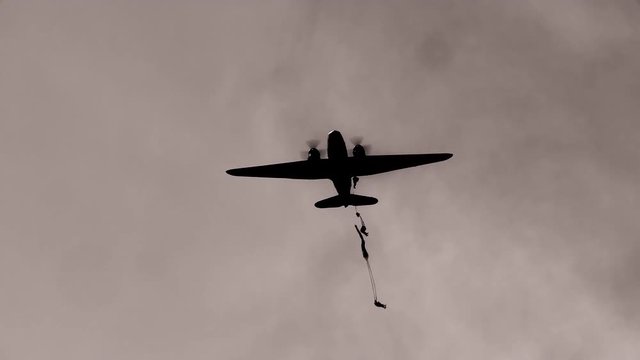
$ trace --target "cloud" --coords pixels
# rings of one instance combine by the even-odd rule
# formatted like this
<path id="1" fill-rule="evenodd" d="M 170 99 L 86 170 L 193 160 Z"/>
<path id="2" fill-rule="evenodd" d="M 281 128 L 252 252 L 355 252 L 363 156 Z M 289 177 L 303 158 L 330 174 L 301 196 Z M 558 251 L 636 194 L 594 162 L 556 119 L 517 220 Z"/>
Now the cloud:
<path id="1" fill-rule="evenodd" d="M 569 358 L 634 357 L 637 349 L 637 209 L 639 105 L 637 6 L 628 1 L 571 3 L 482 1 L 430 2 L 317 2 L 313 1 L 140 3 L 68 1 L 60 4 L 3 2 L 0 17 L 0 152 L 3 164 L 0 215 L 0 285 L 7 295 L 0 306 L 6 326 L 0 329 L 0 345 L 6 357 L 103 358 L 365 357 L 370 358 Z M 361 179 L 357 191 L 380 198 L 378 205 L 361 209 L 371 233 L 367 243 L 381 299 L 390 306 L 385 312 L 374 308 L 351 209 L 316 210 L 312 203 L 335 193 L 331 183 L 231 178 L 223 172 L 230 167 L 295 160 L 309 138 L 323 138 L 334 127 L 348 137 L 362 135 L 376 153 L 452 152 L 456 155 L 446 163 Z M 45 339 L 34 348 L 33 338 Z"/>

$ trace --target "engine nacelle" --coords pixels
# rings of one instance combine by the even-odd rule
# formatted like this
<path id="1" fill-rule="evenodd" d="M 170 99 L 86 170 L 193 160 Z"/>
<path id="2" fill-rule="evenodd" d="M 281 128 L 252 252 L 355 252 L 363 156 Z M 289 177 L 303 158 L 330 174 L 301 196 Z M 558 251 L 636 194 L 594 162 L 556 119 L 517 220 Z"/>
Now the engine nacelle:
<path id="1" fill-rule="evenodd" d="M 310 148 L 308 152 L 308 155 L 307 160 L 319 160 L 320 158 L 320 152 L 318 149 L 314 148 Z"/>
<path id="2" fill-rule="evenodd" d="M 363 158 L 366 156 L 366 152 L 364 147 L 362 145 L 358 144 L 359 145 L 355 145 L 352 151 L 353 157 L 358 158 Z"/>

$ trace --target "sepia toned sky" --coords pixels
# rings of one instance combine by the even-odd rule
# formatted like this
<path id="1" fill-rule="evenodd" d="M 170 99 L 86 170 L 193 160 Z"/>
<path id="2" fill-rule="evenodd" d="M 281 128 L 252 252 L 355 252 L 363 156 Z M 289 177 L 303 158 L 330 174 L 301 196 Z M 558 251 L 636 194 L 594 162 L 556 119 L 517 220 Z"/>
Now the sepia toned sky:
<path id="1" fill-rule="evenodd" d="M 363 1 L 242 0 L 192 1 L 4 0 L 0 2 L 0 359 L 480 359 L 637 359 L 640 355 L 640 169 L 640 3 L 634 0 L 592 1 Z M 336 194 L 331 182 L 236 178 L 224 173 L 229 168 L 300 159 L 306 140 L 319 138 L 326 147 L 326 133 L 338 128 L 346 138 L 362 135 L 374 154 L 450 152 L 456 155 L 446 162 L 361 179 L 357 193 L 378 197 L 378 205 L 360 208 L 371 234 L 367 243 L 381 301 L 390 305 L 386 311 L 374 307 L 366 267 L 360 252 L 353 209 L 315 209 L 314 202 Z"/>

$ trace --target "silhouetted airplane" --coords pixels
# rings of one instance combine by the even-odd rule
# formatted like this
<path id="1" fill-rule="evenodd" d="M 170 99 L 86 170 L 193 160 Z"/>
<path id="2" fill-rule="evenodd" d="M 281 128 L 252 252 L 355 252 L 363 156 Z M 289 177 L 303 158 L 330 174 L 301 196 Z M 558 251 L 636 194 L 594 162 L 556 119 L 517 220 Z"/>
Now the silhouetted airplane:
<path id="1" fill-rule="evenodd" d="M 443 161 L 451 158 L 454 154 L 446 153 L 387 155 L 366 155 L 365 147 L 358 143 L 354 147 L 352 151 L 353 156 L 348 158 L 347 149 L 340 131 L 334 130 L 328 134 L 327 159 L 321 159 L 320 152 L 315 146 L 311 146 L 306 160 L 251 167 L 232 169 L 225 171 L 234 176 L 300 179 L 310 180 L 323 179 L 331 179 L 339 195 L 316 202 L 315 207 L 320 208 L 326 208 L 368 205 L 373 205 L 379 201 L 375 198 L 361 195 L 351 194 L 352 179 L 354 179 L 354 188 L 359 176 L 367 176 L 417 166 Z"/>

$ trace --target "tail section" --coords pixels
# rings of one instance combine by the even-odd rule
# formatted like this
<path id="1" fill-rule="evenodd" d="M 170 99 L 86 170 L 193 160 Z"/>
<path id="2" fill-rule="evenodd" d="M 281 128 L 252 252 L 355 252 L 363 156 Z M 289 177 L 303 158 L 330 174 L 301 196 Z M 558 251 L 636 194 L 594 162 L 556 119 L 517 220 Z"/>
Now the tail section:
<path id="1" fill-rule="evenodd" d="M 315 203 L 315 207 L 320 208 L 334 208 L 342 206 L 346 207 L 350 205 L 354 206 L 358 206 L 371 205 L 375 204 L 379 201 L 375 198 L 361 195 L 350 194 L 346 197 L 339 195 L 335 196 L 319 201 Z"/>

